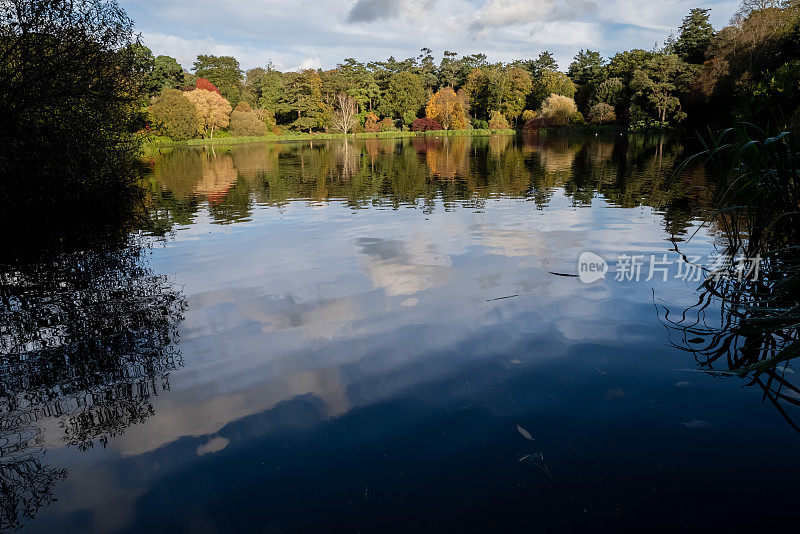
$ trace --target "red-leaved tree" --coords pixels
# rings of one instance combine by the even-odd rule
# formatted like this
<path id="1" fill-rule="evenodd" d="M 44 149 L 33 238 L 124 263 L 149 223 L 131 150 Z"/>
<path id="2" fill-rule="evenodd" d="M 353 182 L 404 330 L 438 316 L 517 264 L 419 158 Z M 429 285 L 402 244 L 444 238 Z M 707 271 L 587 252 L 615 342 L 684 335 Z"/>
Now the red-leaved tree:
<path id="1" fill-rule="evenodd" d="M 196 84 L 196 88 L 205 90 L 215 92 L 221 95 L 221 91 L 212 83 L 208 80 L 204 78 L 198 78 Z"/>

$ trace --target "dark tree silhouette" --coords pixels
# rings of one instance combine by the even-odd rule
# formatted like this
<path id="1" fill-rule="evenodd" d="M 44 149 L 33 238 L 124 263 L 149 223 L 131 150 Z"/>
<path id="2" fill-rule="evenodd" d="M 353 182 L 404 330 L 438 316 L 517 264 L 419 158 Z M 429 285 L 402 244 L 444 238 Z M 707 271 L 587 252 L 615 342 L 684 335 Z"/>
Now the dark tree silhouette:
<path id="1" fill-rule="evenodd" d="M 89 235 L 102 234 L 110 229 L 120 232 L 120 222 L 132 217 L 141 194 L 136 161 L 140 139 L 135 133 L 141 123 L 138 104 L 144 85 L 143 74 L 138 64 L 131 21 L 114 0 L 5 0 L 0 3 L 0 113 L 4 125 L 0 130 L 0 181 L 4 190 L 0 200 L 0 225 L 4 228 L 14 228 L 14 232 L 3 232 L 5 241 L 36 242 L 45 239 L 59 241 L 71 235 L 85 241 Z"/>

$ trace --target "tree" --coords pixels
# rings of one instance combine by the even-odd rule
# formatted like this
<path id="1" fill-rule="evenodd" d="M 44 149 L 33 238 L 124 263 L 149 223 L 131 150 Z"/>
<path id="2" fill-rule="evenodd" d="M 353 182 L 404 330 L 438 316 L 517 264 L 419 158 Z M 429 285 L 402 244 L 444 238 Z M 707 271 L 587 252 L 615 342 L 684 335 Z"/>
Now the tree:
<path id="1" fill-rule="evenodd" d="M 221 95 L 221 91 L 212 83 L 208 80 L 204 78 L 198 78 L 195 83 L 195 88 L 204 90 L 214 92 Z"/>
<path id="2" fill-rule="evenodd" d="M 151 96 L 157 95 L 161 88 L 153 81 L 152 76 L 154 65 L 154 57 L 150 49 L 139 42 L 134 42 L 127 46 L 126 49 L 132 59 L 134 71 L 134 80 L 143 96 L 144 101 Z"/>
<path id="3" fill-rule="evenodd" d="M 196 90 L 182 93 L 184 97 L 194 104 L 201 121 L 201 127 L 205 136 L 213 139 L 213 134 L 216 129 L 228 127 L 231 111 L 231 104 L 223 97 L 220 94 L 202 89 L 194 89 Z"/>
<path id="4" fill-rule="evenodd" d="M 656 54 L 652 52 L 639 49 L 621 52 L 612 57 L 608 65 L 608 76 L 620 78 L 627 85 L 632 78 L 635 71 L 640 68 L 649 60 L 653 58 Z"/>
<path id="5" fill-rule="evenodd" d="M 169 88 L 165 88 L 159 97 L 155 98 L 148 110 L 148 115 L 154 129 L 163 135 L 168 136 L 174 140 L 184 140 L 196 137 L 201 131 L 202 122 L 194 104 L 183 96 L 182 91 Z"/>
<path id="6" fill-rule="evenodd" d="M 333 117 L 333 124 L 335 128 L 346 134 L 356 125 L 357 105 L 356 101 L 353 97 L 343 93 L 339 93 L 336 97 L 336 110 Z"/>
<path id="7" fill-rule="evenodd" d="M 267 133 L 267 126 L 260 119 L 257 113 L 253 111 L 249 104 L 243 101 L 239 103 L 236 108 L 230 115 L 230 120 L 228 128 L 231 135 L 235 137 L 249 137 L 262 136 Z"/>
<path id="8" fill-rule="evenodd" d="M 604 59 L 599 52 L 592 51 L 588 50 L 580 50 L 570 65 L 567 73 L 574 83 L 578 85 L 584 85 L 596 80 L 605 63 Z"/>
<path id="9" fill-rule="evenodd" d="M 161 91 L 166 88 L 173 89 L 178 89 L 183 85 L 184 81 L 183 69 L 178 63 L 176 59 L 165 55 L 158 55 L 154 61 L 154 66 L 151 75 L 151 85 Z"/>
<path id="10" fill-rule="evenodd" d="M 693 68 L 685 63 L 676 54 L 660 54 L 647 61 L 643 67 L 635 71 L 630 86 L 637 96 L 644 97 L 649 104 L 655 109 L 659 122 L 665 123 L 669 117 L 678 121 L 682 120 L 685 116 L 681 109 L 681 103 L 676 93 L 687 90 L 695 72 Z"/>
<path id="11" fill-rule="evenodd" d="M 557 94 L 552 94 L 542 102 L 542 107 L 541 116 L 550 122 L 550 124 L 556 126 L 566 125 L 572 117 L 578 113 L 577 107 L 573 99 L 569 97 Z"/>
<path id="12" fill-rule="evenodd" d="M 417 70 L 423 85 L 429 93 L 439 86 L 439 80 L 436 71 L 437 71 L 432 54 L 432 50 L 428 48 L 422 48 L 421 53 L 417 58 Z"/>
<path id="13" fill-rule="evenodd" d="M 419 76 L 410 72 L 401 72 L 392 76 L 390 80 L 386 95 L 388 105 L 393 117 L 402 118 L 406 113 L 413 112 L 415 115 L 423 105 L 425 101 L 425 91 L 421 80 Z"/>
<path id="14" fill-rule="evenodd" d="M 468 75 L 464 89 L 467 95 L 475 117 L 479 119 L 489 119 L 492 111 L 499 111 L 501 107 L 503 98 L 503 77 L 501 71 L 496 67 L 483 67 L 485 68 L 473 69 Z"/>
<path id="15" fill-rule="evenodd" d="M 373 74 L 364 64 L 357 61 L 353 58 L 347 58 L 344 62 L 337 65 L 337 69 L 342 77 L 345 81 L 346 87 L 345 92 L 350 96 L 354 98 L 361 111 L 366 110 L 372 110 L 376 101 L 380 95 L 380 90 Z"/>
<path id="16" fill-rule="evenodd" d="M 558 64 L 552 53 L 548 51 L 545 51 L 540 53 L 537 59 L 533 60 L 516 61 L 511 64 L 511 66 L 526 69 L 533 80 L 540 77 L 543 72 L 547 70 L 554 71 L 558 71 Z"/>
<path id="17" fill-rule="evenodd" d="M 195 74 L 199 77 L 206 78 L 220 90 L 222 95 L 233 105 L 237 105 L 241 97 L 243 87 L 242 78 L 243 74 L 238 61 L 234 57 L 228 56 L 198 55 L 193 67 Z"/>
<path id="18" fill-rule="evenodd" d="M 435 94 L 426 105 L 426 118 L 439 122 L 445 130 L 456 129 L 465 129 L 467 124 L 466 115 L 463 101 L 455 92 L 452 87 L 446 87 Z"/>
<path id="19" fill-rule="evenodd" d="M 565 96 L 571 99 L 575 96 L 576 89 L 575 86 L 568 76 L 560 72 L 549 70 L 545 70 L 538 78 L 533 81 L 531 94 L 531 107 L 539 107 L 544 100 L 553 94 Z"/>
<path id="20" fill-rule="evenodd" d="M 288 106 L 291 112 L 297 116 L 293 124 L 296 129 L 310 131 L 321 126 L 326 109 L 323 104 L 322 93 L 322 80 L 318 72 L 313 69 L 307 69 L 297 73 L 291 73 L 288 77 L 285 97 L 288 101 Z"/>
<path id="21" fill-rule="evenodd" d="M 280 72 L 271 68 L 267 68 L 266 72 L 258 76 L 254 83 L 258 96 L 258 107 L 265 108 L 271 110 L 275 115 L 277 119 L 282 119 L 286 120 L 291 111 L 287 93 L 287 81 L 285 76 Z"/>
<path id="22" fill-rule="evenodd" d="M 490 129 L 509 129 L 509 125 L 504 115 L 500 111 L 496 110 L 492 111 L 488 125 Z"/>
<path id="23" fill-rule="evenodd" d="M 612 123 L 616 121 L 616 114 L 613 106 L 603 102 L 601 102 L 594 105 L 590 110 L 588 118 L 591 123 L 599 125 Z"/>
<path id="24" fill-rule="evenodd" d="M 500 111 L 510 120 L 516 124 L 516 120 L 525 109 L 528 95 L 532 90 L 532 82 L 528 73 L 524 70 L 520 68 L 508 68 L 503 75 L 503 80 Z"/>
<path id="25" fill-rule="evenodd" d="M 455 87 L 459 85 L 460 80 L 458 75 L 460 70 L 460 66 L 458 60 L 456 60 L 458 53 L 445 50 L 443 54 L 443 58 L 439 67 L 439 81 L 445 86 Z"/>
<path id="26" fill-rule="evenodd" d="M 261 122 L 264 123 L 268 131 L 272 130 L 276 127 L 277 123 L 274 115 L 272 111 L 268 109 L 264 108 L 259 108 L 254 111 Z"/>
<path id="27" fill-rule="evenodd" d="M 139 68 L 129 45 L 134 44 L 133 23 L 114 0 L 53 0 L 33 3 L 28 0 L 4 0 L 0 9 L 0 115 L 4 121 L 0 133 L 0 177 L 4 191 L 0 198 L 0 226 L 7 229 L 4 248 L 7 253 L 15 238 L 41 247 L 46 239 L 64 243 L 73 237 L 85 246 L 92 237 L 107 231 L 120 232 L 142 195 L 137 168 L 139 141 L 134 133 L 141 125 L 140 103 L 143 95 Z"/>
<path id="28" fill-rule="evenodd" d="M 706 52 L 714 36 L 714 31 L 713 27 L 709 21 L 710 13 L 710 9 L 703 9 L 695 8 L 690 11 L 689 15 L 685 17 L 680 28 L 680 34 L 674 45 L 674 51 L 683 61 L 694 64 L 699 64 L 704 62 Z"/>
<path id="29" fill-rule="evenodd" d="M 597 88 L 595 94 L 596 102 L 608 104 L 618 109 L 624 105 L 625 93 L 625 86 L 623 80 L 620 78 L 609 78 L 600 84 Z"/>

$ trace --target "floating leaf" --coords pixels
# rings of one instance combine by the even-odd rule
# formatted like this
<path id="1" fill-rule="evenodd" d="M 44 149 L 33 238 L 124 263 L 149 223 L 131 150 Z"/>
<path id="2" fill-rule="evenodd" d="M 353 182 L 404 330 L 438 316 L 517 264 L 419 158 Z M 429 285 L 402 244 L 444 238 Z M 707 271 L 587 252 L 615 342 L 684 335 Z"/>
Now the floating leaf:
<path id="1" fill-rule="evenodd" d="M 525 438 L 532 441 L 536 441 L 535 440 L 529 431 L 528 431 L 524 428 L 518 425 L 517 424 L 517 429 L 520 434 Z"/>

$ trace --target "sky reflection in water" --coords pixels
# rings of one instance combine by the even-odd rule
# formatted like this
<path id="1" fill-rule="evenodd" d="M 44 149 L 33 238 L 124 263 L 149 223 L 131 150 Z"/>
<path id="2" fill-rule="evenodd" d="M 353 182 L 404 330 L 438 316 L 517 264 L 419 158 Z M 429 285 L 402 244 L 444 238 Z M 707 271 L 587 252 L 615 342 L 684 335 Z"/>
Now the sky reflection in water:
<path id="1" fill-rule="evenodd" d="M 115 531 L 119 530 L 270 531 L 536 531 L 581 529 L 777 525 L 785 521 L 800 458 L 796 454 L 798 438 L 778 414 L 744 383 L 686 371 L 695 365 L 686 354 L 666 346 L 669 335 L 655 315 L 654 300 L 685 307 L 696 302 L 695 286 L 681 281 L 625 283 L 607 280 L 591 285 L 550 273 L 576 273 L 578 255 L 588 250 L 610 259 L 621 253 L 671 254 L 673 236 L 687 253 L 708 254 L 713 241 L 706 230 L 685 244 L 708 197 L 701 173 L 670 174 L 683 149 L 656 139 L 554 141 L 495 137 L 283 144 L 171 151 L 151 158 L 153 199 L 161 229 L 172 229 L 142 260 L 153 273 L 169 276 L 187 304 L 177 331 L 182 364 L 152 398 L 149 416 L 87 452 L 66 444 L 56 418 L 43 418 L 48 464 L 69 470 L 67 478 L 53 485 L 58 502 L 42 509 L 25 530 Z M 547 465 L 519 460 L 540 453 Z M 727 517 L 733 495 L 739 517 Z"/>

